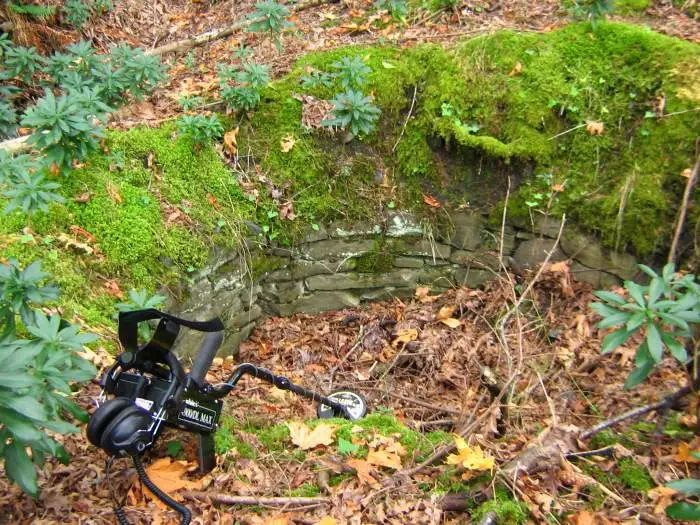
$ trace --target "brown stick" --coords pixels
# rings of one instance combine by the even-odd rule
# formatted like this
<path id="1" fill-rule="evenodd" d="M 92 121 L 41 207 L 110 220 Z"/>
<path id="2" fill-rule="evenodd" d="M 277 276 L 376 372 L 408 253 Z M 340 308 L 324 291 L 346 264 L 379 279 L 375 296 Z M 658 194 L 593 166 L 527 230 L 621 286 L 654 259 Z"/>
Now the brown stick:
<path id="1" fill-rule="evenodd" d="M 691 386 L 686 386 L 666 396 L 659 402 L 636 408 L 623 413 L 613 418 L 604 421 L 582 432 L 579 436 L 580 439 L 587 439 L 600 432 L 610 427 L 630 419 L 636 418 L 653 411 L 658 411 L 672 407 L 677 401 L 692 391 Z"/>
<path id="2" fill-rule="evenodd" d="M 689 202 L 697 177 L 698 171 L 700 164 L 700 154 L 698 154 L 695 164 L 687 181 L 683 197 L 682 204 L 679 211 L 678 218 L 671 247 L 668 256 L 668 262 L 671 263 L 675 261 L 675 259 L 678 243 L 684 226 Z"/>
<path id="3" fill-rule="evenodd" d="M 229 505 L 253 505 L 276 506 L 296 506 L 320 505 L 330 503 L 330 498 L 322 497 L 268 497 L 246 496 L 235 496 L 227 494 L 208 492 L 203 492 L 189 491 L 182 494 L 187 499 Z"/>
<path id="4" fill-rule="evenodd" d="M 460 410 L 443 407 L 425 402 L 420 400 L 403 396 L 402 395 L 390 392 L 386 392 L 389 396 L 406 401 L 421 407 L 449 414 L 460 415 L 464 412 Z"/>
<path id="5" fill-rule="evenodd" d="M 187 49 L 205 44 L 209 42 L 227 37 L 240 30 L 248 26 L 253 20 L 247 19 L 243 19 L 237 21 L 229 26 L 224 28 L 215 29 L 201 34 L 191 38 L 175 42 L 156 48 L 145 53 L 147 55 L 160 55 L 171 52 Z M 297 6 L 290 11 L 296 13 L 304 10 L 310 8 L 327 3 L 327 0 L 311 0 Z"/>

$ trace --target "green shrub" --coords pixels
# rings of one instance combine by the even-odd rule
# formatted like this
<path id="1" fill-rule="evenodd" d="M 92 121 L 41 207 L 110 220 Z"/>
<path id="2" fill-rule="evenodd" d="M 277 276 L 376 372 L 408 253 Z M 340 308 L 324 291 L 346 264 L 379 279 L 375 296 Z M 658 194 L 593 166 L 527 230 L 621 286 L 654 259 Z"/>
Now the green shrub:
<path id="1" fill-rule="evenodd" d="M 218 76 L 222 99 L 226 104 L 227 108 L 234 111 L 251 111 L 256 108 L 261 99 L 261 91 L 270 82 L 269 67 L 251 62 L 246 62 L 240 70 L 236 67 L 220 65 Z"/>
<path id="2" fill-rule="evenodd" d="M 378 119 L 381 112 L 379 108 L 373 103 L 373 97 L 367 96 L 360 92 L 352 90 L 349 90 L 337 96 L 333 99 L 334 108 L 332 111 L 332 119 L 322 121 L 322 125 L 338 127 L 349 130 L 353 136 L 366 135 L 374 131 Z"/>
<path id="3" fill-rule="evenodd" d="M 635 359 L 636 367 L 627 379 L 625 385 L 626 390 L 632 388 L 647 378 L 653 369 L 663 358 L 664 350 L 668 349 L 672 356 L 683 364 L 689 358 L 684 345 L 677 338 L 687 338 L 692 336 L 690 325 L 700 323 L 700 287 L 692 274 L 682 275 L 675 273 L 674 264 L 670 263 L 664 266 L 661 276 L 645 265 L 639 267 L 652 279 L 648 285 L 641 285 L 631 281 L 625 281 L 624 286 L 631 300 L 609 291 L 598 291 L 593 294 L 604 302 L 590 304 L 591 308 L 604 318 L 597 326 L 602 329 L 623 326 L 606 335 L 602 343 L 602 353 L 607 354 L 626 342 L 632 335 L 641 330 L 645 332 L 645 338 L 637 349 Z"/>
<path id="4" fill-rule="evenodd" d="M 260 2 L 255 4 L 255 11 L 251 13 L 246 17 L 252 21 L 246 31 L 268 33 L 275 43 L 281 52 L 280 36 L 283 30 L 290 28 L 294 25 L 286 19 L 289 15 L 288 8 L 274 1 L 269 1 Z"/>
<path id="5" fill-rule="evenodd" d="M 401 18 L 405 17 L 408 13 L 408 6 L 406 0 L 377 0 L 376 5 L 379 9 L 385 9 L 396 18 Z"/>
<path id="6" fill-rule="evenodd" d="M 195 149 L 200 149 L 202 146 L 207 145 L 213 141 L 219 139 L 223 136 L 224 130 L 222 125 L 217 115 L 204 116 L 202 115 L 185 115 L 180 118 L 178 122 L 178 133 L 190 139 L 195 147 Z"/>
<path id="7" fill-rule="evenodd" d="M 87 381 L 95 377 L 96 371 L 92 365 L 76 353 L 86 344 L 95 340 L 96 336 L 79 332 L 79 327 L 67 323 L 57 314 L 48 317 L 33 306 L 57 298 L 57 288 L 40 284 L 49 276 L 41 271 L 38 261 L 21 270 L 17 262 L 12 260 L 7 264 L 0 265 L 0 336 L 0 458 L 4 459 L 4 470 L 8 478 L 32 496 L 39 495 L 36 467 L 41 468 L 47 457 L 54 456 L 64 463 L 70 461 L 66 449 L 47 433 L 62 434 L 78 432 L 78 428 L 64 419 L 69 416 L 84 421 L 88 420 L 85 412 L 70 399 L 73 383 Z M 18 332 L 27 334 L 29 338 L 19 339 Z"/>
<path id="8" fill-rule="evenodd" d="M 18 119 L 16 111 L 12 104 L 4 100 L 0 100 L 0 139 L 4 140 L 11 137 L 15 134 L 17 126 L 16 126 Z"/>
<path id="9" fill-rule="evenodd" d="M 5 50 L 3 58 L 3 64 L 10 77 L 18 77 L 26 82 L 36 73 L 43 70 L 44 64 L 44 60 L 42 56 L 38 54 L 34 47 L 12 46 Z"/>
<path id="10" fill-rule="evenodd" d="M 24 15 L 39 19 L 43 19 L 54 16 L 56 12 L 56 6 L 49 6 L 25 4 L 9 3 L 8 6 L 11 11 L 17 14 Z"/>
<path id="11" fill-rule="evenodd" d="M 96 15 L 101 16 L 109 12 L 113 9 L 113 4 L 111 0 L 94 0 L 93 7 Z"/>
<path id="12" fill-rule="evenodd" d="M 31 174 L 26 170 L 15 179 L 8 182 L 8 189 L 2 193 L 11 200 L 3 210 L 6 214 L 16 209 L 20 209 L 26 214 L 31 215 L 40 210 L 44 211 L 48 211 L 48 205 L 53 202 L 60 203 L 65 202 L 65 199 L 54 191 L 61 186 L 58 183 L 46 181 L 44 175 L 40 173 Z"/>
<path id="13" fill-rule="evenodd" d="M 65 173 L 71 168 L 74 160 L 80 161 L 85 159 L 89 153 L 97 149 L 99 138 L 103 137 L 103 128 L 95 122 L 105 121 L 108 108 L 101 103 L 98 98 L 93 98 L 94 92 L 87 91 L 79 93 L 74 92 L 56 98 L 51 90 L 47 89 L 43 98 L 38 101 L 36 106 L 28 109 L 22 120 L 22 125 L 34 128 L 34 132 L 28 140 L 42 150 L 46 157 L 46 163 L 54 169 Z"/>
<path id="14" fill-rule="evenodd" d="M 574 0 L 571 7 L 572 16 L 576 19 L 589 21 L 594 28 L 595 28 L 598 22 L 605 20 L 606 17 L 614 11 L 614 0 Z"/>
<path id="15" fill-rule="evenodd" d="M 346 90 L 351 89 L 358 90 L 367 82 L 367 75 L 372 71 L 358 55 L 353 57 L 343 57 L 340 61 L 332 63 L 331 67 L 337 71 L 336 76 L 340 82 L 341 87 Z"/>
<path id="16" fill-rule="evenodd" d="M 89 19 L 91 15 L 91 6 L 81 0 L 66 0 L 62 9 L 61 10 L 64 23 L 73 27 L 76 29 L 80 30 Z"/>

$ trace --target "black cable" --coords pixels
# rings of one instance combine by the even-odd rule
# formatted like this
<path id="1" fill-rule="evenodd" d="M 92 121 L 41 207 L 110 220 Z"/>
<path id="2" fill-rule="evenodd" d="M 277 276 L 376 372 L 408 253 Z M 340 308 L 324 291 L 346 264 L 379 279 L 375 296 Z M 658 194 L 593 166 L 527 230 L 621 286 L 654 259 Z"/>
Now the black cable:
<path id="1" fill-rule="evenodd" d="M 133 460 L 138 476 L 143 484 L 166 505 L 181 514 L 181 525 L 188 525 L 191 520 L 191 513 L 189 509 L 172 498 L 153 483 L 148 476 L 145 470 L 140 456 L 133 456 Z"/>
<path id="2" fill-rule="evenodd" d="M 115 457 L 111 456 L 106 462 L 105 473 L 109 491 L 113 504 L 113 510 L 119 524 L 120 525 L 131 525 L 123 509 L 123 501 L 120 503 L 117 498 L 113 487 L 111 483 L 110 473 L 112 464 L 113 464 Z"/>

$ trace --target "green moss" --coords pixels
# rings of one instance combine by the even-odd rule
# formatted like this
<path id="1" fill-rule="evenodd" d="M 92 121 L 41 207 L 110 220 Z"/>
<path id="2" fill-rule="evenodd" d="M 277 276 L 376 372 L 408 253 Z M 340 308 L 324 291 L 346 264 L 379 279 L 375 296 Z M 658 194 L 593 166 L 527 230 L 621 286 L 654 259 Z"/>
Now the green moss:
<path id="1" fill-rule="evenodd" d="M 314 497 L 319 495 L 321 491 L 320 487 L 314 484 L 310 483 L 306 483 L 294 489 L 293 489 L 288 492 L 288 496 L 293 497 Z"/>
<path id="2" fill-rule="evenodd" d="M 328 486 L 333 487 L 338 486 L 346 480 L 351 479 L 355 476 L 352 472 L 342 472 L 344 473 L 334 474 L 329 477 Z"/>
<path id="3" fill-rule="evenodd" d="M 649 8 L 651 3 L 650 0 L 615 0 L 615 11 L 623 14 L 637 12 L 642 12 Z"/>
<path id="4" fill-rule="evenodd" d="M 238 436 L 237 423 L 232 417 L 223 416 L 219 427 L 215 435 L 215 445 L 217 454 L 224 454 L 234 449 L 236 449 L 238 455 L 243 458 L 254 459 L 256 455 L 253 447 Z"/>
<path id="5" fill-rule="evenodd" d="M 589 485 L 582 488 L 582 491 L 586 498 L 589 504 L 589 507 L 593 510 L 599 510 L 603 508 L 609 496 L 597 485 Z"/>
<path id="6" fill-rule="evenodd" d="M 525 522 L 528 516 L 527 507 L 523 504 L 516 502 L 509 493 L 499 487 L 494 498 L 484 503 L 470 513 L 473 521 L 478 522 L 487 514 L 491 512 L 495 513 L 497 517 L 497 523 L 505 525 L 519 525 Z"/>
<path id="7" fill-rule="evenodd" d="M 355 262 L 355 271 L 362 273 L 383 273 L 392 270 L 395 258 L 395 254 L 390 250 L 388 246 L 384 245 L 383 239 L 375 241 L 375 246 L 372 251 L 354 258 Z"/>
<path id="8" fill-rule="evenodd" d="M 267 426 L 260 428 L 256 428 L 248 426 L 244 427 L 249 431 L 257 436 L 261 443 L 265 446 L 268 451 L 279 451 L 284 450 L 289 443 L 289 438 L 290 436 L 289 429 L 286 424 L 279 424 L 272 426 Z"/>
<path id="9" fill-rule="evenodd" d="M 644 493 L 656 486 L 647 469 L 640 465 L 630 458 L 625 458 L 619 461 L 619 477 L 624 485 L 633 490 Z"/>

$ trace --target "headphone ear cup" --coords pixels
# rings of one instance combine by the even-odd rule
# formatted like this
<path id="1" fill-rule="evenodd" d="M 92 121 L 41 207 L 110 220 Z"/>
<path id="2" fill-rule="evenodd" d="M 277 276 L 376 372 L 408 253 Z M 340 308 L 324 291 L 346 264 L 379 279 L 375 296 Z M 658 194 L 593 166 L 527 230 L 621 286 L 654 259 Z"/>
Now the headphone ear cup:
<path id="1" fill-rule="evenodd" d="M 95 411 L 90 417 L 86 430 L 88 441 L 97 447 L 101 447 L 101 440 L 104 430 L 112 421 L 118 413 L 134 403 L 129 398 L 121 397 L 117 397 L 106 402 Z"/>
<path id="2" fill-rule="evenodd" d="M 141 454 L 150 438 L 146 433 L 153 421 L 152 415 L 147 411 L 137 406 L 132 403 L 129 407 L 125 408 L 107 425 L 102 434 L 100 442 L 100 447 L 111 455 L 119 455 L 125 452 L 131 455 Z M 141 442 L 144 446 L 140 450 L 138 446 Z"/>

